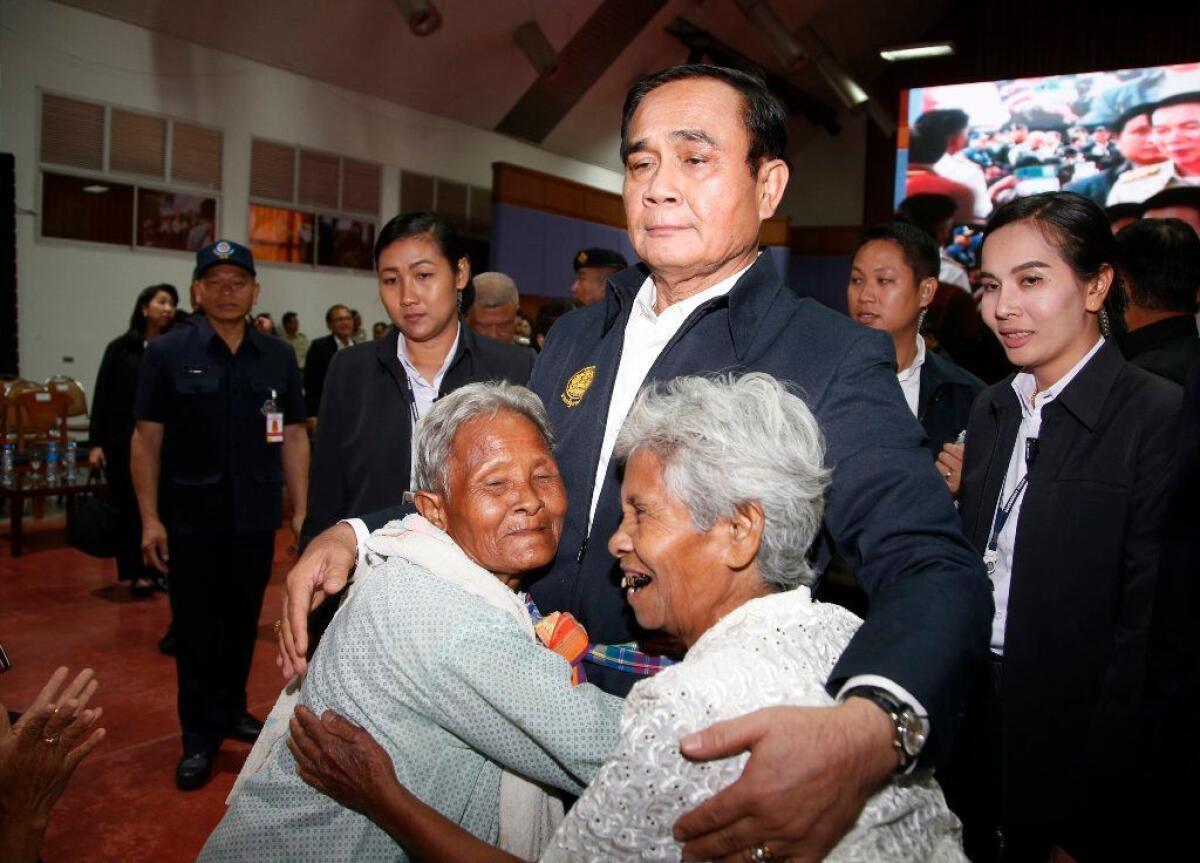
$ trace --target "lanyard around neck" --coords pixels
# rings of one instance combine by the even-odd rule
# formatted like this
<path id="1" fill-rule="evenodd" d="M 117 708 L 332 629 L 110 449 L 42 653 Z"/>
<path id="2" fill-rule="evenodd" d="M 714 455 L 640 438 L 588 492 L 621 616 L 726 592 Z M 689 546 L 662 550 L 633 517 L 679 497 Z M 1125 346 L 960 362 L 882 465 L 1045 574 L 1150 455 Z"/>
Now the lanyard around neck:
<path id="1" fill-rule="evenodd" d="M 1019 499 L 1026 488 L 1029 480 L 1029 472 L 1037 458 L 1038 450 L 1038 438 L 1027 438 L 1025 442 L 1025 460 L 1027 471 L 1007 498 L 1004 498 L 1003 484 L 998 498 L 1001 502 L 996 511 L 986 548 L 985 559 L 989 575 L 993 573 L 998 555 L 998 539 Z"/>

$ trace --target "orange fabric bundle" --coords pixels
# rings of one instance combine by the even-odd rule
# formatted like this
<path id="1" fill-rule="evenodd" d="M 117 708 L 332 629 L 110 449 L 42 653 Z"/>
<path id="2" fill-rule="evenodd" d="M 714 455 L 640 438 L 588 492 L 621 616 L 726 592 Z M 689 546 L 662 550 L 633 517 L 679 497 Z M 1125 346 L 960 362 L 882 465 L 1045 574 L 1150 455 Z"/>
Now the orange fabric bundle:
<path id="1" fill-rule="evenodd" d="M 589 639 L 586 630 L 569 612 L 555 612 L 545 616 L 533 626 L 539 640 L 548 648 L 568 661 L 572 669 L 572 685 L 577 685 L 583 681 L 581 662 L 589 647 Z"/>

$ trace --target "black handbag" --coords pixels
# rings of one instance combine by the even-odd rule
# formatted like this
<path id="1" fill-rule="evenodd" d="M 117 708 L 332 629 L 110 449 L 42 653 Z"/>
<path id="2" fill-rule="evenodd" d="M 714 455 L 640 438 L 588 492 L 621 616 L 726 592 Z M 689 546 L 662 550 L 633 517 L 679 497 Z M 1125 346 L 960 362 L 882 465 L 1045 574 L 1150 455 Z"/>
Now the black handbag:
<path id="1" fill-rule="evenodd" d="M 73 506 L 68 511 L 66 529 L 67 539 L 70 546 L 90 556 L 101 558 L 113 558 L 117 556 L 120 543 L 121 532 L 119 511 L 105 491 L 99 489 L 78 495 Z"/>

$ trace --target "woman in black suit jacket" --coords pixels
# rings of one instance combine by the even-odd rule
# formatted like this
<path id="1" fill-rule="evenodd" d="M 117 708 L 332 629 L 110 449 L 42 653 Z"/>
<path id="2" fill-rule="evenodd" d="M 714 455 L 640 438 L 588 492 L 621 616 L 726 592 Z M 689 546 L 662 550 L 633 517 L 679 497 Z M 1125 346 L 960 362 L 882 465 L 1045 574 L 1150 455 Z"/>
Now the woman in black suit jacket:
<path id="1" fill-rule="evenodd" d="M 128 331 L 108 344 L 97 375 L 90 419 L 89 440 L 89 465 L 104 469 L 111 499 L 119 512 L 121 528 L 121 543 L 117 558 L 118 580 L 131 582 L 131 590 L 137 595 L 148 595 L 159 581 L 157 572 L 143 563 L 141 548 L 141 523 L 130 475 L 130 442 L 134 426 L 133 407 L 139 370 L 146 343 L 169 329 L 173 322 L 178 299 L 176 289 L 167 283 L 148 287 L 140 292 L 131 315 Z"/>
<path id="2" fill-rule="evenodd" d="M 450 222 L 433 213 L 412 213 L 395 217 L 380 231 L 375 250 L 381 300 L 395 327 L 384 338 L 338 351 L 330 364 L 323 390 L 310 472 L 308 513 L 302 532 L 302 543 L 348 515 L 379 510 L 396 502 L 410 486 L 412 425 L 429 407 L 430 388 L 437 383 L 437 397 L 472 382 L 502 379 L 524 385 L 528 380 L 534 356 L 530 350 L 478 335 L 460 323 L 458 296 L 470 279 L 470 263 Z"/>
<path id="3" fill-rule="evenodd" d="M 1155 828 L 1141 804 L 1144 750 L 1136 732 L 1146 676 L 1145 662 L 1181 394 L 1180 387 L 1125 362 L 1112 336 L 1121 325 L 1125 296 L 1113 265 L 1115 246 L 1102 209 L 1079 194 L 1054 193 L 1018 199 L 995 211 L 983 245 L 982 314 L 1020 371 L 983 391 L 970 416 L 960 501 L 964 531 L 985 559 L 993 585 L 995 604 L 990 664 L 980 671 L 954 760 L 941 775 L 949 800 L 964 821 L 967 854 L 974 860 L 1045 861 L 1064 852 L 1075 859 L 1137 859 Z"/>

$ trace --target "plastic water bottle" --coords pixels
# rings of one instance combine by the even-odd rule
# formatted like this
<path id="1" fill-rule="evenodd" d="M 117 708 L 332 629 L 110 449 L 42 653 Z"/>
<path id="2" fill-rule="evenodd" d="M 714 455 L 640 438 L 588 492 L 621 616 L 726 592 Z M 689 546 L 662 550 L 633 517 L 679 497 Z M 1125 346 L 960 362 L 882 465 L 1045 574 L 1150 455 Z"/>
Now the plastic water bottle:
<path id="1" fill-rule="evenodd" d="M 46 445 L 45 463 L 47 485 L 57 485 L 59 478 L 59 455 L 57 447 L 57 442 L 51 441 Z"/>
<path id="2" fill-rule="evenodd" d="M 13 487 L 15 479 L 15 450 L 14 445 L 10 443 L 5 443 L 0 454 L 0 486 L 9 487 Z"/>
<path id="3" fill-rule="evenodd" d="M 74 440 L 68 440 L 66 444 L 65 457 L 63 468 L 63 474 L 66 485 L 74 485 L 77 480 L 77 442 Z"/>

